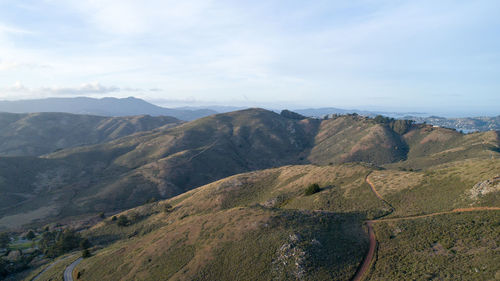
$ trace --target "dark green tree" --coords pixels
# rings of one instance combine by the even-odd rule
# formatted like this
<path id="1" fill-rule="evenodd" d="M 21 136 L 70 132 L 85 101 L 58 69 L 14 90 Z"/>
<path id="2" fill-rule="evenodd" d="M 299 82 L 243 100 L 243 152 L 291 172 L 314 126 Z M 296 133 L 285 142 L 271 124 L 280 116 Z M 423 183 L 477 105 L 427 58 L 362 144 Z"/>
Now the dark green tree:
<path id="1" fill-rule="evenodd" d="M 10 236 L 7 232 L 3 232 L 1 233 L 0 234 L 0 248 L 7 248 L 10 242 Z"/>
<path id="2" fill-rule="evenodd" d="M 33 240 L 36 236 L 34 232 L 32 231 L 34 230 L 29 230 L 29 231 L 26 235 L 26 239 Z"/>
<path id="3" fill-rule="evenodd" d="M 84 249 L 83 251 L 82 249 L 82 256 L 83 258 L 87 258 L 91 256 L 91 254 L 89 250 L 88 249 Z"/>
<path id="4" fill-rule="evenodd" d="M 87 249 L 91 247 L 92 245 L 90 241 L 86 238 L 85 238 L 81 240 L 80 243 L 80 248 L 84 250 L 85 249 Z"/>

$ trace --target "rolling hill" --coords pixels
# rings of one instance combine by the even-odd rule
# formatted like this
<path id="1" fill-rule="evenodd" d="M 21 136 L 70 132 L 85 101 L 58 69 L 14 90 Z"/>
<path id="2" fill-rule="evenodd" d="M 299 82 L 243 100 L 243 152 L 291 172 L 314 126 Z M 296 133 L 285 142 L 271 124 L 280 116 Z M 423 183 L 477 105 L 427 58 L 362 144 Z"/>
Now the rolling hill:
<path id="1" fill-rule="evenodd" d="M 426 167 L 472 158 L 485 159 L 498 159 L 499 151 L 498 132 L 489 132 L 464 135 L 453 130 L 401 122 L 386 123 L 356 115 L 340 116 L 326 120 L 304 118 L 293 118 L 262 109 L 250 109 L 210 116 L 170 128 L 162 128 L 154 131 L 142 132 L 106 143 L 61 150 L 43 157 L 30 159 L 0 159 L 6 168 L 0 171 L 2 196 L 13 200 L 2 199 L 7 205 L 1 214 L 0 225 L 13 227 L 38 219 L 42 222 L 47 218 L 59 218 L 100 212 L 121 210 L 139 205 L 152 198 L 169 198 L 197 187 L 235 174 L 286 165 L 307 164 L 325 165 L 352 162 L 365 162 L 396 169 L 419 170 Z M 15 171 L 27 171 L 22 183 L 17 184 L 10 169 L 14 165 L 26 167 Z M 20 188 L 24 188 L 23 197 L 13 187 Z M 51 202 L 49 211 L 46 202 Z"/>
<path id="2" fill-rule="evenodd" d="M 500 190 L 493 191 L 488 195 L 479 199 L 471 197 L 472 186 L 467 183 L 480 182 L 491 176 L 498 167 L 499 161 L 477 160 L 450 162 L 426 172 L 409 172 L 382 169 L 364 164 L 350 164 L 319 166 L 311 165 L 289 166 L 235 175 L 195 189 L 165 201 L 147 204 L 116 215 L 128 217 L 127 225 L 118 226 L 111 216 L 85 232 L 85 236 L 103 248 L 77 266 L 75 273 L 79 272 L 80 280 L 216 280 L 351 280 L 360 264 L 369 242 L 362 221 L 379 217 L 406 218 L 415 212 L 397 203 L 413 197 L 428 207 L 418 214 L 430 214 L 455 208 L 487 205 L 500 207 Z M 498 241 L 494 221 L 498 219 L 500 211 L 461 213 L 419 219 L 377 223 L 376 231 L 380 244 L 377 260 L 368 280 L 384 280 L 426 276 L 450 280 L 465 277 L 486 280 L 496 275 L 494 246 Z M 464 183 L 455 193 L 449 193 L 434 181 L 451 175 L 463 178 Z M 384 202 L 375 195 L 365 181 L 367 176 L 375 182 L 388 201 Z M 321 186 L 320 191 L 311 195 L 304 194 L 305 188 L 314 182 Z M 436 205 L 433 200 L 443 200 L 451 204 Z M 465 265 L 480 268 L 479 272 L 470 271 Z M 497 165 L 485 173 L 480 167 L 489 167 L 493 164 Z M 420 195 L 408 196 L 408 190 Z M 482 235 L 478 241 L 474 235 Z M 399 180 L 392 182 L 392 176 Z M 471 165 L 478 168 L 470 170 Z"/>
<path id="3" fill-rule="evenodd" d="M 76 227 L 93 244 L 92 255 L 79 263 L 73 273 L 80 280 L 350 280 L 359 274 L 372 280 L 435 278 L 446 280 L 468 279 L 491 280 L 500 273 L 496 266 L 500 209 L 500 164 L 499 133 L 494 131 L 464 135 L 454 130 L 398 120 L 347 115 L 326 119 L 312 119 L 287 111 L 280 114 L 261 109 L 249 109 L 206 117 L 186 123 L 162 126 L 150 131 L 141 131 L 103 143 L 64 149 L 37 157 L 0 157 L 0 227 L 14 229 L 22 226 L 36 228 L 42 237 L 52 235 L 63 227 Z M 60 277 L 60 271 L 77 257 L 69 254 L 67 259 L 39 276 L 41 281 Z M 29 280 L 43 270 L 41 266 L 24 280 Z M 359 269 L 368 260 L 367 272 Z"/>
<path id="4" fill-rule="evenodd" d="M 153 117 L 145 115 L 140 116 L 118 117 L 107 117 L 87 115 L 79 115 L 64 113 L 38 113 L 24 114 L 0 113 L 0 156 L 38 156 L 54 152 L 54 151 L 72 147 L 96 144 L 106 142 L 139 132 L 152 130 L 164 126 L 170 126 L 182 123 L 175 118 L 166 116 Z"/>

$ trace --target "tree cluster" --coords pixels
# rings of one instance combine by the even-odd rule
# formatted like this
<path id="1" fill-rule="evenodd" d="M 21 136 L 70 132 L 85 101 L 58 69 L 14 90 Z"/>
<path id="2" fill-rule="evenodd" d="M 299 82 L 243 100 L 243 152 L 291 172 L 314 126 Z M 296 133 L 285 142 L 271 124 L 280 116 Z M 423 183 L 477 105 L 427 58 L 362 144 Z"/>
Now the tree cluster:
<path id="1" fill-rule="evenodd" d="M 9 243 L 10 243 L 10 236 L 7 232 L 4 232 L 0 233 L 0 248 L 7 248 Z"/>
<path id="2" fill-rule="evenodd" d="M 396 119 L 379 115 L 378 115 L 373 119 L 376 123 L 383 124 L 384 124 L 391 128 L 393 131 L 400 135 L 404 134 L 404 133 L 408 132 L 414 123 L 414 121 L 412 120 L 408 120 Z"/>
<path id="3" fill-rule="evenodd" d="M 80 234 L 73 230 L 69 229 L 62 230 L 64 231 L 59 230 L 44 232 L 39 242 L 39 247 L 41 251 L 49 257 L 56 257 L 63 254 L 67 252 L 78 248 L 84 246 L 88 248 L 90 243 L 87 239 L 83 239 Z"/>
<path id="4" fill-rule="evenodd" d="M 306 119 L 307 117 L 295 112 L 288 110 L 287 111 L 286 109 L 281 111 L 280 115 L 286 118 L 291 119 L 299 120 Z"/>

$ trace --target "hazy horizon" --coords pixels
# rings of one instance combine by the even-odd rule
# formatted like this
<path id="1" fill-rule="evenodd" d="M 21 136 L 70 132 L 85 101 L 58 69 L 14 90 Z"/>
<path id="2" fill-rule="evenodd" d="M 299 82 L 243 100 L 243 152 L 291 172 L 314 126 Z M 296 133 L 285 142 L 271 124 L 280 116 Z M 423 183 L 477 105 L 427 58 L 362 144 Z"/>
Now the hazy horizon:
<path id="1" fill-rule="evenodd" d="M 171 107 L 216 105 L 275 108 L 311 108 L 325 107 L 394 112 L 421 112 L 444 116 L 492 116 L 500 114 L 500 40 L 496 35 L 500 22 L 497 13 L 500 3 L 496 1 L 396 1 L 315 1 L 311 2 L 291 1 L 254 1 L 248 4 L 239 2 L 190 0 L 180 2 L 172 1 L 22 1 L 7 0 L 0 3 L 0 100 L 87 96 L 92 97 L 121 97 L 136 96 L 158 105 Z"/>
<path id="2" fill-rule="evenodd" d="M 438 112 L 412 111 L 404 111 L 400 108 L 380 108 L 374 107 L 370 108 L 360 107 L 354 107 L 322 106 L 315 107 L 305 106 L 299 106 L 291 104 L 272 104 L 274 103 L 262 104 L 255 103 L 249 104 L 240 104 L 214 103 L 206 102 L 208 103 L 190 102 L 185 103 L 176 101 L 172 102 L 168 100 L 155 100 L 141 99 L 149 103 L 160 107 L 174 109 L 211 109 L 220 113 L 249 108 L 262 108 L 278 112 L 285 109 L 292 110 L 313 110 L 336 109 L 351 112 L 365 112 L 368 114 L 380 114 L 392 117 L 402 118 L 406 116 L 421 117 L 425 117 L 436 116 L 450 118 L 485 117 L 495 117 L 500 116 L 500 114 L 486 114 L 482 113 L 476 114 Z M 65 99 L 80 98 L 103 99 L 113 98 L 122 99 L 132 98 L 136 99 L 140 99 L 140 98 L 132 96 L 122 98 L 109 96 L 103 97 L 80 96 L 70 97 L 56 97 L 41 98 L 9 99 L 0 99 L 0 102 L 35 101 L 49 99 Z"/>

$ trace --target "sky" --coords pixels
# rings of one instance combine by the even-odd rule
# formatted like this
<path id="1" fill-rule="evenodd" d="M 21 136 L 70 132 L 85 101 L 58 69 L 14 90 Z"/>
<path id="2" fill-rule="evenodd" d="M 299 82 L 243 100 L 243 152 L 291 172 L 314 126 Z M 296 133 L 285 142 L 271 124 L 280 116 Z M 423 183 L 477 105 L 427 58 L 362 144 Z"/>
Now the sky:
<path id="1" fill-rule="evenodd" d="M 254 106 L 282 108 L 330 107 L 407 112 L 424 112 L 451 116 L 500 115 L 500 0 L 413 1 L 392 0 L 308 1 L 278 1 L 144 0 L 140 1 L 124 0 L 0 0 L 0 100 L 85 96 L 94 97 L 137 97 L 167 107 L 215 105 Z"/>

